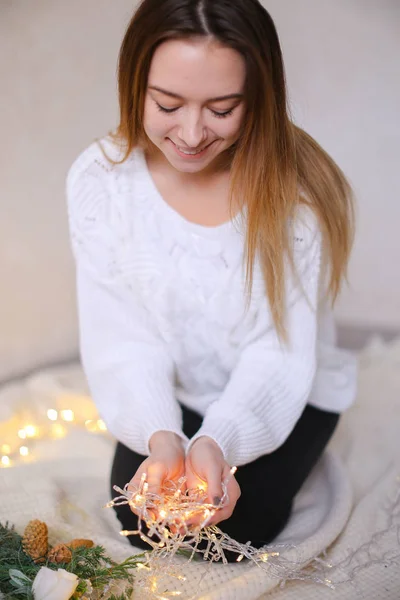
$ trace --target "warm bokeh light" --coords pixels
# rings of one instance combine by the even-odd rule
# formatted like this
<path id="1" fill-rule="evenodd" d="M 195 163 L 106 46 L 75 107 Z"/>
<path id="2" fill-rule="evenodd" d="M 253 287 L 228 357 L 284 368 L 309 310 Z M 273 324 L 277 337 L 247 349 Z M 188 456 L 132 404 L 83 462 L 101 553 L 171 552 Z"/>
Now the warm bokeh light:
<path id="1" fill-rule="evenodd" d="M 61 410 L 61 417 L 64 421 L 71 422 L 74 420 L 74 413 L 72 410 L 68 409 L 63 409 L 65 410 Z"/>
<path id="2" fill-rule="evenodd" d="M 61 424 L 55 423 L 57 424 L 52 425 L 51 429 L 51 433 L 53 438 L 60 439 L 65 437 L 67 433 L 67 429 Z"/>
<path id="3" fill-rule="evenodd" d="M 28 425 L 23 429 L 25 429 L 26 437 L 31 438 L 36 437 L 38 434 L 38 428 L 33 425 Z"/>
<path id="4" fill-rule="evenodd" d="M 37 443 L 46 440 L 58 440 L 66 437 L 73 428 L 84 428 L 87 432 L 102 435 L 108 432 L 106 424 L 99 416 L 88 396 L 66 394 L 50 402 L 50 407 L 38 406 L 38 414 L 33 412 L 35 407 L 31 407 L 29 411 L 23 411 L 15 416 L 8 429 L 3 428 L 1 437 L 3 441 L 0 445 L 0 467 L 14 466 L 21 462 L 26 463 L 36 460 Z"/>
<path id="5" fill-rule="evenodd" d="M 49 420 L 54 421 L 56 421 L 58 418 L 58 412 L 54 409 L 49 409 L 47 412 L 47 416 Z"/>

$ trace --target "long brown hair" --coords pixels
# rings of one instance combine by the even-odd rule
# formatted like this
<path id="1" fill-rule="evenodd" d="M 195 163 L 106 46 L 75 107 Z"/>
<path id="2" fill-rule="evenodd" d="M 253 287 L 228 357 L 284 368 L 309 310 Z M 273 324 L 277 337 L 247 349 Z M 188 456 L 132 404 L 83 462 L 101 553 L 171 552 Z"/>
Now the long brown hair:
<path id="1" fill-rule="evenodd" d="M 246 267 L 248 291 L 252 286 L 255 257 L 259 257 L 265 281 L 267 295 L 275 325 L 280 336 L 285 339 L 285 255 L 293 262 L 291 239 L 288 225 L 301 202 L 308 204 L 317 216 L 324 239 L 324 248 L 329 267 L 329 293 L 334 303 L 345 276 L 353 238 L 353 205 L 351 189 L 341 170 L 315 140 L 292 122 L 289 116 L 283 60 L 279 40 L 272 18 L 257 0 L 143 0 L 128 26 L 120 51 L 118 71 L 120 115 L 120 121 L 116 136 L 125 144 L 125 160 L 135 146 L 148 144 L 143 127 L 143 115 L 148 76 L 152 58 L 157 47 L 166 40 L 208 35 L 241 53 L 246 63 L 247 71 L 245 90 L 246 113 L 240 137 L 235 146 L 231 166 L 231 198 L 243 198 L 246 209 Z"/>

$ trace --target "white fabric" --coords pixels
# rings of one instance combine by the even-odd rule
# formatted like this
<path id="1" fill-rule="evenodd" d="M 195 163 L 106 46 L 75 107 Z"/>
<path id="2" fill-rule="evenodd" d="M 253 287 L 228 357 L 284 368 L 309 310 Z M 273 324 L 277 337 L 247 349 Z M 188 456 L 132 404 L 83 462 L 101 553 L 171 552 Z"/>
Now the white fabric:
<path id="1" fill-rule="evenodd" d="M 204 416 L 203 425 L 191 443 L 203 434 L 213 438 L 220 446 L 230 464 L 240 466 L 274 450 L 284 442 L 308 402 L 322 408 L 339 412 L 347 408 L 354 399 L 356 378 L 354 361 L 351 356 L 338 350 L 326 334 L 330 313 L 319 306 L 321 236 L 312 212 L 305 208 L 300 210 L 294 226 L 294 260 L 299 281 L 287 271 L 287 323 L 289 346 L 284 348 L 277 336 L 267 302 L 260 265 L 256 263 L 254 284 L 250 305 L 246 311 L 245 281 L 243 265 L 244 235 L 238 223 L 230 222 L 214 229 L 190 223 L 173 210 L 160 196 L 149 174 L 143 152 L 137 148 L 123 164 L 111 164 L 98 144 L 93 144 L 79 157 L 70 170 L 67 187 L 71 237 L 77 263 L 81 350 L 85 370 L 94 399 L 111 432 L 127 446 L 142 454 L 148 454 L 148 443 L 153 433 L 159 430 L 175 431 L 187 443 L 181 428 L 181 412 L 176 399 Z M 119 158 L 116 148 L 107 139 L 102 141 L 105 151 L 114 159 Z"/>
<path id="2" fill-rule="evenodd" d="M 173 589 L 182 589 L 181 600 L 252 600 L 266 598 L 277 600 L 328 600 L 332 598 L 351 600 L 358 598 L 378 600 L 398 600 L 400 587 L 400 573 L 397 565 L 389 560 L 400 556 L 398 529 L 400 524 L 399 495 L 399 472 L 400 439 L 398 435 L 400 379 L 400 340 L 387 347 L 376 343 L 362 353 L 360 364 L 358 401 L 343 417 L 329 451 L 307 482 L 297 499 L 293 516 L 280 537 L 280 542 L 297 544 L 294 559 L 301 565 L 329 546 L 327 558 L 332 564 L 342 566 L 328 572 L 333 582 L 351 577 L 352 582 L 338 585 L 335 592 L 321 584 L 298 581 L 289 582 L 282 591 L 276 587 L 280 582 L 248 564 L 210 567 L 204 563 L 187 565 L 183 560 L 181 569 L 188 579 L 184 583 L 173 582 Z M 39 463 L 0 471 L 0 520 L 14 522 L 21 533 L 30 518 L 39 518 L 46 521 L 50 528 L 51 542 L 68 541 L 73 537 L 90 537 L 102 544 L 118 561 L 135 552 L 125 540 L 117 535 L 118 524 L 112 510 L 100 508 L 109 500 L 108 477 L 114 444 L 110 439 L 77 431 L 64 440 L 38 443 L 35 452 Z M 41 374 L 0 391 L 0 406 L 24 408 L 23 400 L 32 411 L 31 398 L 42 394 L 42 406 L 57 403 L 53 396 L 62 397 L 61 402 L 82 406 L 86 389 L 82 372 L 75 367 Z M 366 568 L 360 568 L 368 562 L 368 551 L 375 563 Z M 91 418 L 90 405 L 85 404 L 85 411 Z M 353 489 L 353 508 L 351 492 L 348 475 Z M 255 501 L 255 510 L 262 510 Z M 42 409 L 37 399 L 37 410 Z M 135 599 L 142 596 L 138 590 Z"/>

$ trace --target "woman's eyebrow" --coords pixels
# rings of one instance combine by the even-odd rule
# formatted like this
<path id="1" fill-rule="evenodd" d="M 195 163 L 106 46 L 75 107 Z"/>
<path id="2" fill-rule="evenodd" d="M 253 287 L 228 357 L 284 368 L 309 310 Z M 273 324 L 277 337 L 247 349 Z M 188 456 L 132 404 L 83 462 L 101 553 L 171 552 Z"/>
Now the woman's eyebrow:
<path id="1" fill-rule="evenodd" d="M 234 94 L 230 94 L 223 96 L 212 98 L 211 98 L 207 101 L 211 102 L 216 102 L 233 99 L 241 99 L 243 98 L 243 94 L 239 93 L 232 93 Z M 182 100 L 185 99 L 181 96 L 177 94 L 163 89 L 158 87 L 159 86 L 149 86 L 149 89 L 151 89 L 159 92 L 176 99 Z"/>

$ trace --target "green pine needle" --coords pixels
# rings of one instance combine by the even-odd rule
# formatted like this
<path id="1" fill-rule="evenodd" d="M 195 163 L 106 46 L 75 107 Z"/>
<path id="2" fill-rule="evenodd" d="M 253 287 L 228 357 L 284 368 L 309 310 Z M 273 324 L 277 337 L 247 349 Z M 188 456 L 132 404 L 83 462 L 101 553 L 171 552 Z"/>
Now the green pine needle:
<path id="1" fill-rule="evenodd" d="M 22 538 L 8 522 L 4 525 L 0 523 L 0 591 L 4 596 L 3 600 L 33 600 L 31 588 L 33 581 L 42 565 L 54 570 L 62 568 L 69 572 L 74 573 L 81 580 L 76 591 L 76 595 L 84 594 L 87 588 L 85 580 L 89 580 L 93 588 L 101 592 L 104 587 L 117 581 L 123 581 L 131 587 L 122 594 L 117 596 L 112 596 L 109 600 L 127 600 L 132 593 L 134 577 L 133 572 L 137 564 L 144 561 L 144 554 L 132 556 L 121 563 L 117 563 L 110 558 L 102 546 L 95 546 L 91 548 L 82 547 L 72 550 L 72 559 L 70 563 L 55 564 L 47 562 L 38 565 L 22 550 Z M 19 586 L 10 578 L 10 569 L 17 570 L 29 579 L 30 583 Z"/>

